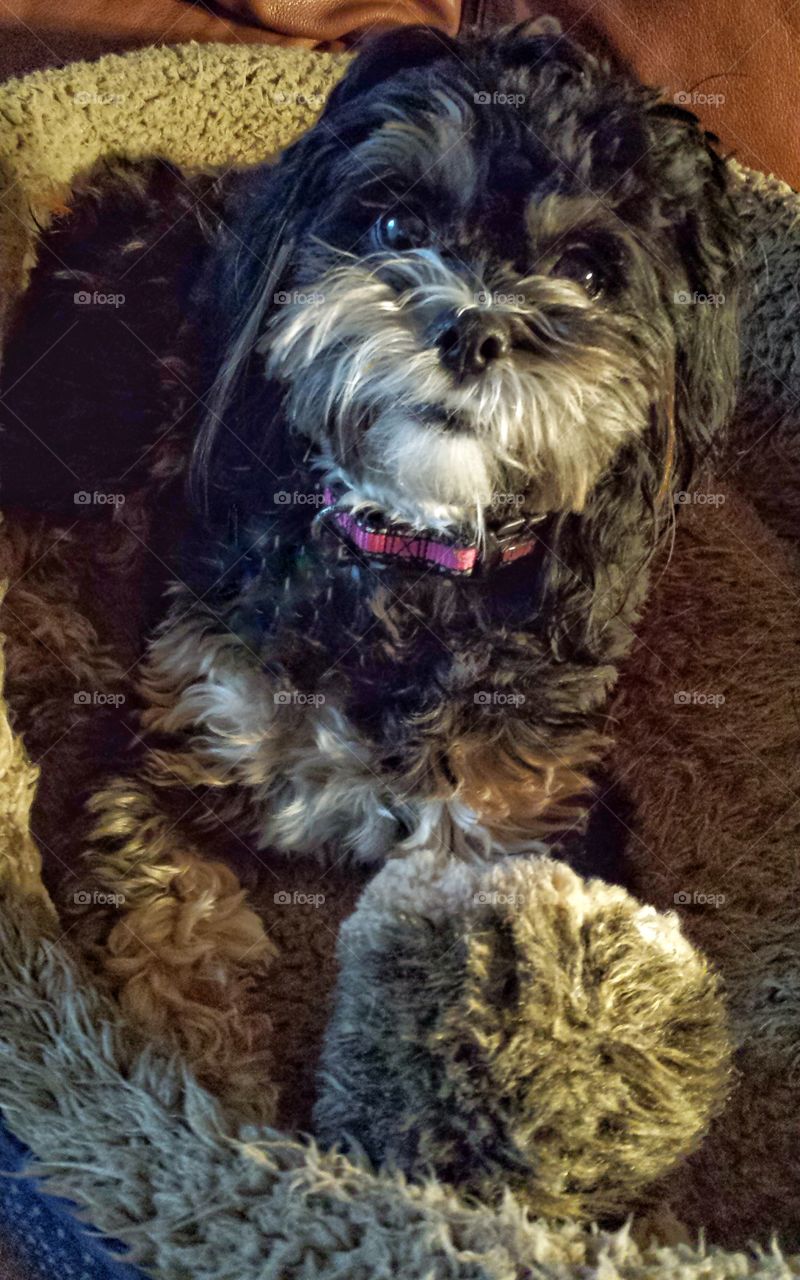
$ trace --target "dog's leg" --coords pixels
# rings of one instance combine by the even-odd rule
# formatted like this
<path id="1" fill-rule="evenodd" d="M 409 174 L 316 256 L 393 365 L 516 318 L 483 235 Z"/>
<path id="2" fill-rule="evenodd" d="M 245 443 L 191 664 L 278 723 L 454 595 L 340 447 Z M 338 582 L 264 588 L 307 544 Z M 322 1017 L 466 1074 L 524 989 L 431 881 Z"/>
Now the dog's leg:
<path id="1" fill-rule="evenodd" d="M 89 883 L 74 898 L 83 915 L 79 940 L 95 957 L 123 1010 L 148 1036 L 175 1045 L 201 1078 L 239 1116 L 262 1121 L 272 1119 L 275 1099 L 269 1080 L 265 1039 L 269 1030 L 268 1019 L 253 1008 L 254 984 L 274 950 L 257 915 L 248 905 L 236 874 L 223 863 L 204 858 L 181 831 L 160 788 L 142 778 L 116 778 L 90 801 Z"/>

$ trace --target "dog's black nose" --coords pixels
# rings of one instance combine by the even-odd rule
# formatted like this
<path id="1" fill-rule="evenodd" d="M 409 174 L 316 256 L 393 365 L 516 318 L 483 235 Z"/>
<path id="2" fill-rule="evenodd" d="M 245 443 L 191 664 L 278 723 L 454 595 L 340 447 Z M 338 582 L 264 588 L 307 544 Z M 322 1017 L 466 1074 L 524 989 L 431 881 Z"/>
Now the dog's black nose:
<path id="1" fill-rule="evenodd" d="M 458 376 L 482 374 L 491 363 L 508 354 L 511 347 L 510 336 L 507 329 L 501 321 L 487 312 L 471 310 L 449 317 L 440 330 L 436 342 L 442 364 Z"/>

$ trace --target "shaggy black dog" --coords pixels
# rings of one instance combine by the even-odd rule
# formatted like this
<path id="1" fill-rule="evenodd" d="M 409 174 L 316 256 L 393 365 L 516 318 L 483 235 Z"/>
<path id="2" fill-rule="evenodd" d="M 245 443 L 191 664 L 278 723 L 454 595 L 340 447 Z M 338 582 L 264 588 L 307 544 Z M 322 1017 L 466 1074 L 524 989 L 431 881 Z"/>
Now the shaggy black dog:
<path id="1" fill-rule="evenodd" d="M 375 862 L 425 846 L 472 859 L 557 843 L 588 811 L 589 774 L 603 746 L 602 713 L 646 588 L 648 564 L 697 459 L 713 445 L 731 411 L 737 372 L 737 231 L 726 192 L 726 168 L 693 116 L 599 62 L 546 24 L 532 23 L 493 37 L 454 41 L 423 28 L 380 37 L 357 58 L 314 127 L 277 162 L 230 180 L 201 279 L 180 309 L 194 336 L 182 356 L 196 362 L 202 421 L 183 426 L 195 439 L 187 487 L 191 523 L 167 616 L 150 647 L 142 678 L 151 748 L 139 772 L 113 781 L 93 800 L 92 875 L 124 908 L 94 922 L 113 979 L 143 1021 L 162 1028 L 171 1018 L 202 1068 L 241 1073 L 241 1039 L 218 1034 L 265 943 L 230 871 L 197 855 L 166 800 L 177 785 L 193 789 L 254 846 Z M 192 906 L 192 965 L 176 947 L 174 921 Z M 200 228 L 181 247 L 187 261 L 205 238 Z"/>
<path id="2" fill-rule="evenodd" d="M 644 591 L 647 561 L 696 454 L 705 450 L 730 414 L 739 346 L 732 317 L 737 249 L 723 166 L 689 114 L 609 71 L 561 36 L 524 28 L 494 39 L 455 44 L 423 29 L 386 37 L 359 58 L 315 127 L 274 167 L 245 179 L 205 288 L 215 315 L 207 422 L 195 456 L 195 492 L 207 512 L 185 579 L 253 654 L 293 702 L 291 734 L 306 764 L 288 764 L 284 711 L 271 716 L 277 757 L 263 771 L 265 838 L 284 847 L 316 849 L 329 840 L 361 857 L 383 856 L 424 828 L 424 840 L 447 823 L 489 852 L 562 824 L 582 786 L 581 772 L 596 752 L 595 726 Z M 433 543 L 478 548 L 471 572 L 442 571 L 435 555 L 399 554 L 416 531 Z M 497 555 L 511 516 L 514 545 L 528 541 L 529 553 L 502 565 Z"/>

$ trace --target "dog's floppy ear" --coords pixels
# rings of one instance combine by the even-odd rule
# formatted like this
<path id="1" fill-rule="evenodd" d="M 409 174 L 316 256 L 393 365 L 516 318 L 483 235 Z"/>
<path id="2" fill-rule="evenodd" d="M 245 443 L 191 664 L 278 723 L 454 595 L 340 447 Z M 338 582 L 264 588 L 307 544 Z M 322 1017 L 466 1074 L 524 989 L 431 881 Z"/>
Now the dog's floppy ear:
<path id="1" fill-rule="evenodd" d="M 197 306 L 206 313 L 207 346 L 203 364 L 207 414 L 195 448 L 192 479 L 196 498 L 206 489 L 213 455 L 218 459 L 222 444 L 229 445 L 243 398 L 258 381 L 247 375 L 259 358 L 255 348 L 293 260 L 296 244 L 329 195 L 327 187 L 336 154 L 353 145 L 370 124 L 360 106 L 365 93 L 403 70 L 426 67 L 450 55 L 456 43 L 446 35 L 429 27 L 405 27 L 382 35 L 365 44 L 340 83 L 335 87 L 317 124 L 290 146 L 273 166 L 262 166 L 236 178 L 219 236 L 197 294 Z"/>
<path id="2" fill-rule="evenodd" d="M 457 48 L 457 42 L 446 34 L 432 27 L 424 26 L 407 26 L 391 30 L 366 41 L 345 75 L 330 94 L 323 114 L 326 118 L 338 112 L 341 108 L 402 71 L 429 67 L 435 62 L 451 56 Z"/>
<path id="3" fill-rule="evenodd" d="M 729 195 L 730 171 L 715 149 L 714 135 L 702 133 L 695 116 L 679 107 L 661 103 L 649 113 L 656 127 L 656 155 L 672 205 L 665 211 L 670 215 L 681 279 L 673 282 L 672 296 L 667 299 L 672 311 L 678 344 L 675 414 L 677 431 L 701 453 L 711 444 L 731 415 L 737 395 L 739 356 L 738 297 L 742 255 L 741 228 Z"/>
<path id="4" fill-rule="evenodd" d="M 536 17 L 523 20 L 509 30 L 509 34 L 519 37 L 530 38 L 537 38 L 541 36 L 558 36 L 562 34 L 563 28 L 560 20 L 553 15 L 543 14 Z"/>
<path id="5" fill-rule="evenodd" d="M 236 179 L 224 222 L 229 235 L 223 236 L 207 277 L 218 303 L 217 334 L 229 345 L 244 316 L 249 315 L 265 287 L 279 291 L 282 273 L 291 257 L 291 242 L 302 229 L 303 219 L 317 213 L 326 196 L 325 185 L 335 153 L 354 144 L 360 131 L 370 127 L 361 114 L 359 99 L 373 88 L 403 70 L 427 66 L 449 55 L 457 43 L 441 32 L 423 25 L 394 29 L 367 42 L 331 94 L 317 123 L 286 150 L 275 165 L 258 167 Z"/>
<path id="6" fill-rule="evenodd" d="M 275 307 L 294 259 L 296 245 L 307 221 L 324 197 L 325 153 L 337 145 L 331 137 L 314 129 L 287 150 L 275 166 L 261 166 L 234 179 L 218 233 L 192 301 L 198 321 L 202 394 L 205 412 L 194 448 L 189 485 L 195 502 L 208 512 L 210 476 L 223 473 L 227 467 L 254 463 L 252 444 L 248 456 L 238 439 L 243 418 L 257 416 L 266 423 L 269 410 L 257 411 L 251 403 L 253 395 L 264 395 L 263 359 L 256 350 L 270 311 Z"/>

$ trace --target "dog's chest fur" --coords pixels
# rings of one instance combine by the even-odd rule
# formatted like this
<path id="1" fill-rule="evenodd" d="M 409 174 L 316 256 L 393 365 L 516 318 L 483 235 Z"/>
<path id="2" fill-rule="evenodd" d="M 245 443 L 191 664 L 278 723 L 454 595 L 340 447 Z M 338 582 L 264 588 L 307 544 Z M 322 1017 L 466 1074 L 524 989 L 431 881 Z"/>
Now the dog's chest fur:
<path id="1" fill-rule="evenodd" d="M 165 765 L 191 785 L 219 788 L 230 811 L 260 845 L 369 860 L 431 840 L 475 854 L 499 847 L 518 848 L 576 821 L 587 789 L 586 771 L 596 757 L 600 740 L 595 719 L 614 677 L 608 634 L 603 635 L 603 663 L 586 654 L 555 662 L 552 638 L 539 619 L 545 598 L 538 565 L 519 563 L 480 580 L 456 581 L 425 568 L 401 572 L 338 553 L 290 514 L 272 522 L 260 541 L 261 551 L 242 556 L 224 544 L 206 577 L 216 585 L 199 605 L 192 591 L 180 589 L 165 627 L 152 648 L 143 686 L 152 709 L 145 715 L 148 729 L 165 736 Z M 618 622 L 617 649 L 624 649 L 629 628 Z M 260 544 L 249 530 L 244 545 Z"/>

